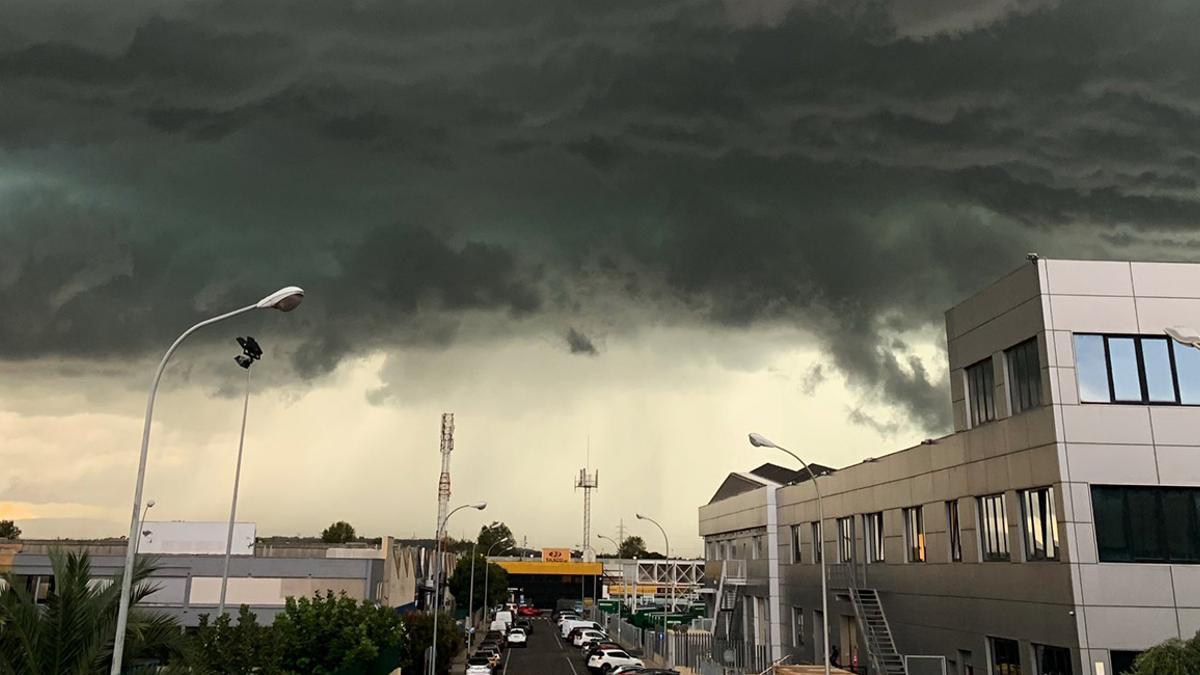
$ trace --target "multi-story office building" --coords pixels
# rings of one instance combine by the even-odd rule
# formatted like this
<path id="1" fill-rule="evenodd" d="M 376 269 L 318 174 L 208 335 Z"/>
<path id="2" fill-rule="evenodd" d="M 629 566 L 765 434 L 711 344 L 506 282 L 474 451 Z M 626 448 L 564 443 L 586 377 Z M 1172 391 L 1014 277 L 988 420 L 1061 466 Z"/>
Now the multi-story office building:
<path id="1" fill-rule="evenodd" d="M 1200 627 L 1200 407 L 1200 352 L 1166 337 L 1166 326 L 1200 325 L 1200 265 L 1043 260 L 1027 264 L 945 313 L 954 433 L 817 477 L 825 516 L 819 526 L 813 481 L 777 474 L 726 483 L 698 515 L 711 575 L 722 587 L 716 631 L 770 646 L 772 654 L 818 663 L 823 652 L 819 560 L 823 552 L 830 569 L 830 643 L 838 645 L 842 664 L 897 663 L 901 654 L 943 657 L 951 674 L 1121 674 L 1137 653 L 1167 638 L 1192 636 Z M 821 461 L 827 453 L 800 443 L 794 449 Z"/>

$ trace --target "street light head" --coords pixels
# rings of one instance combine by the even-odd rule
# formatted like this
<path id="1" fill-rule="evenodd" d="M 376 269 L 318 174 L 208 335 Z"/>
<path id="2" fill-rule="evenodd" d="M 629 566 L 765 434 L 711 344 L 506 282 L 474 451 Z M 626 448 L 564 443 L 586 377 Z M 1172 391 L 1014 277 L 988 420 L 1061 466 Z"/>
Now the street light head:
<path id="1" fill-rule="evenodd" d="M 472 504 L 471 507 L 477 510 L 484 510 L 487 506 L 487 502 L 483 501 L 475 504 Z"/>
<path id="2" fill-rule="evenodd" d="M 256 306 L 263 309 L 272 308 L 285 312 L 291 311 L 298 307 L 303 299 L 304 295 L 304 291 L 300 287 L 294 286 L 288 286 L 277 291 L 267 296 L 258 302 Z"/>
<path id="3" fill-rule="evenodd" d="M 155 500 L 152 499 L 147 502 L 146 507 L 147 508 L 153 508 L 156 504 Z"/>
<path id="4" fill-rule="evenodd" d="M 639 513 L 635 513 L 636 518 L 640 520 L 643 519 L 645 519 L 645 516 L 643 514 Z"/>
<path id="5" fill-rule="evenodd" d="M 1193 328 L 1186 326 L 1171 326 L 1164 329 L 1165 333 L 1174 340 L 1186 345 L 1195 347 L 1200 346 L 1200 334 Z"/>
<path id="6" fill-rule="evenodd" d="M 776 444 L 760 434 L 756 433 L 750 433 L 748 436 L 750 444 L 756 447 L 760 447 L 779 448 Z"/>

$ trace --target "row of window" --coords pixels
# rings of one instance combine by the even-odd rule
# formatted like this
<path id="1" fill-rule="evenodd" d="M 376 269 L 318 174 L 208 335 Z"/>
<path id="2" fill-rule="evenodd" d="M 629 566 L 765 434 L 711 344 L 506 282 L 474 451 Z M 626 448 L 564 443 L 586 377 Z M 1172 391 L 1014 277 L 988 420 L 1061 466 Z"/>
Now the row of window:
<path id="1" fill-rule="evenodd" d="M 1059 556 L 1058 527 L 1052 489 L 1045 487 L 1020 491 L 1026 561 L 1057 560 Z M 1006 561 L 1011 560 L 1005 495 L 1001 493 L 977 498 L 981 556 L 984 561 Z M 925 505 L 903 508 L 905 562 L 926 562 L 928 555 L 926 539 Z M 868 563 L 885 563 L 883 512 L 862 514 L 865 556 Z M 962 535 L 958 500 L 945 501 L 945 513 L 948 538 L 948 559 L 955 562 L 962 561 Z M 856 558 L 855 517 L 849 516 L 836 519 L 838 562 L 853 562 Z M 813 522 L 808 525 L 811 529 L 811 562 L 821 562 L 821 534 L 818 522 Z M 791 563 L 803 562 L 799 524 L 791 527 Z"/>
<path id="2" fill-rule="evenodd" d="M 1091 491 L 1099 562 L 1200 564 L 1200 487 L 1093 485 Z M 1024 561 L 1059 560 L 1060 552 L 1058 524 L 1053 489 L 1046 487 L 1019 491 Z M 1000 493 L 976 498 L 980 559 L 984 561 L 1011 561 L 1006 496 Z M 928 559 L 925 505 L 903 508 L 905 562 L 924 562 Z M 869 563 L 885 563 L 883 512 L 862 514 L 865 559 Z M 962 534 L 958 499 L 945 502 L 948 560 L 955 562 L 962 561 Z M 856 559 L 855 516 L 837 518 L 837 562 L 852 562 Z M 710 543 L 709 557 L 716 560 L 737 558 L 737 547 L 730 542 Z M 819 523 L 811 522 L 810 527 L 811 562 L 820 564 L 822 535 Z M 791 563 L 802 563 L 801 525 L 791 526 Z M 755 535 L 751 549 L 755 559 L 765 556 L 763 535 Z"/>
<path id="3" fill-rule="evenodd" d="M 988 647 L 991 672 L 997 675 L 1021 675 L 1022 671 L 1019 641 L 1006 638 L 990 637 L 988 641 Z M 1037 675 L 1074 675 L 1070 648 L 1032 643 L 1035 671 Z M 794 647 L 802 647 L 806 641 L 806 632 L 805 609 L 801 607 L 792 607 L 792 643 Z M 958 650 L 958 672 L 964 675 L 974 675 L 975 669 L 971 652 L 966 650 Z M 821 620 L 819 612 L 814 611 L 814 620 L 812 624 L 815 630 L 821 630 Z M 820 636 L 814 635 L 814 644 L 820 644 Z M 1117 664 L 1117 657 L 1114 652 L 1113 664 Z M 1122 673 L 1124 669 L 1113 672 Z"/>
<path id="4" fill-rule="evenodd" d="M 1005 351 L 1006 370 L 1008 377 L 1010 408 L 1013 415 L 1043 404 L 1041 370 L 1037 340 L 1035 336 Z M 966 368 L 968 410 L 972 428 L 996 419 L 995 378 L 991 356 Z"/>
<path id="5" fill-rule="evenodd" d="M 1116 403 L 1154 405 L 1200 405 L 1200 350 L 1181 345 L 1163 336 L 1079 333 L 1073 336 L 1079 400 L 1084 403 Z M 1043 404 L 1041 369 L 1037 339 L 1032 338 L 1006 350 L 1004 354 L 1011 413 L 1016 414 Z M 966 390 L 969 421 L 973 428 L 997 418 L 995 373 L 992 358 L 988 357 L 966 368 Z"/>

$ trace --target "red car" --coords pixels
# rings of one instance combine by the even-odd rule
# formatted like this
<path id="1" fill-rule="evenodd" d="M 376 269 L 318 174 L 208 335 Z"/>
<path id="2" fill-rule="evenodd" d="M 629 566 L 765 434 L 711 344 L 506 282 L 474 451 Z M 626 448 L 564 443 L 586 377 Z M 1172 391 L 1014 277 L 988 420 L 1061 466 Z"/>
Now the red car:
<path id="1" fill-rule="evenodd" d="M 527 605 L 523 605 L 518 608 L 517 612 L 519 616 L 532 617 L 536 617 L 540 615 L 540 611 L 536 608 L 532 606 Z"/>

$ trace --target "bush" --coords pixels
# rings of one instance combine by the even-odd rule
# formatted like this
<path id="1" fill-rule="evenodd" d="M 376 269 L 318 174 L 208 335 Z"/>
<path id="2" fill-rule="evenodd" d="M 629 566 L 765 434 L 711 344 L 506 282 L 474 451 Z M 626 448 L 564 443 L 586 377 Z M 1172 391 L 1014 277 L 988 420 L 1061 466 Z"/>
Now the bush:
<path id="1" fill-rule="evenodd" d="M 432 615 L 425 612 L 414 612 L 405 615 L 404 620 L 408 629 L 408 639 L 402 663 L 403 672 L 420 672 L 424 664 L 424 652 L 431 643 L 433 626 Z M 448 673 L 451 660 L 464 646 L 460 629 L 454 620 L 447 614 L 440 614 L 438 628 L 438 673 Z"/>
<path id="2" fill-rule="evenodd" d="M 1200 632 L 1190 640 L 1184 641 L 1174 638 L 1159 644 L 1142 653 L 1135 661 L 1132 675 L 1194 675 L 1200 672 Z"/>

